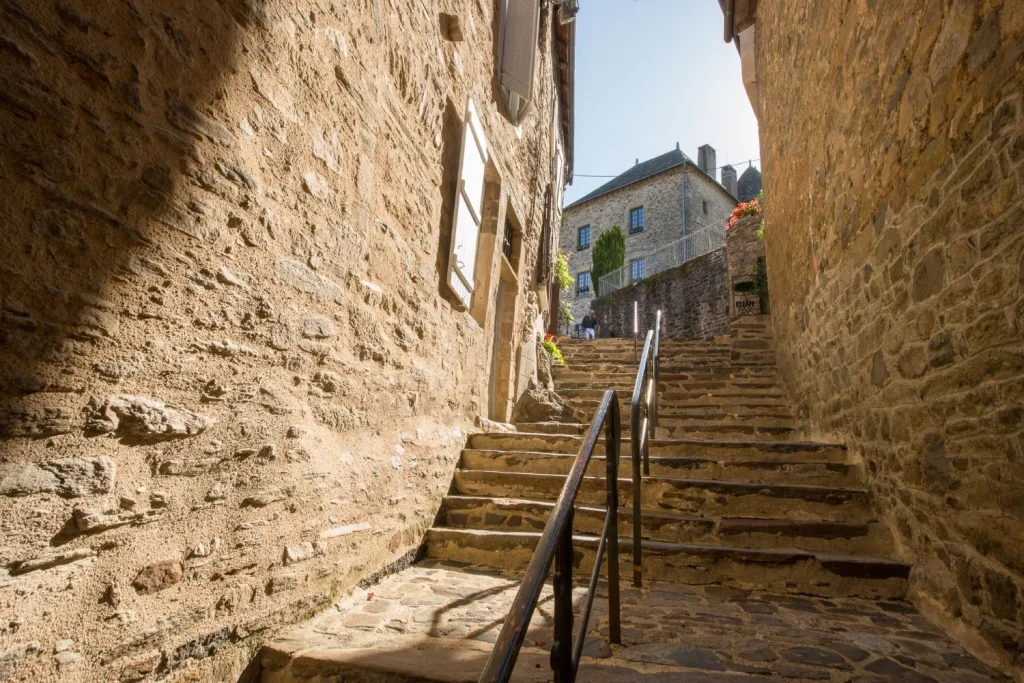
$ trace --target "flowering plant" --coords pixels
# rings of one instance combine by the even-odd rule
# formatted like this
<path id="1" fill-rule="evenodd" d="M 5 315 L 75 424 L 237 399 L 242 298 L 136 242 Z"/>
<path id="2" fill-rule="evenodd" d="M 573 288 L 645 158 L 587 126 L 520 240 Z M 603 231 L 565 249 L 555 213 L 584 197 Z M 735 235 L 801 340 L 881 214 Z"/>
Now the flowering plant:
<path id="1" fill-rule="evenodd" d="M 753 215 L 757 215 L 762 213 L 761 200 L 760 192 L 757 197 L 747 202 L 741 203 L 736 206 L 732 212 L 730 217 L 725 227 L 728 230 L 733 227 L 738 220 L 746 216 Z"/>
<path id="2" fill-rule="evenodd" d="M 563 354 L 557 346 L 552 334 L 546 334 L 544 339 L 543 346 L 548 353 L 558 365 L 565 365 Z"/>

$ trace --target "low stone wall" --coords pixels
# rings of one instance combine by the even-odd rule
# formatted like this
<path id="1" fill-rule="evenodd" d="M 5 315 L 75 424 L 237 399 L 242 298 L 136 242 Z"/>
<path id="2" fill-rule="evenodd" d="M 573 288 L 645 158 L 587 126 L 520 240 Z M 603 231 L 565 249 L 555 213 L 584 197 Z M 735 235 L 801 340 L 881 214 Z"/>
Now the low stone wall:
<path id="1" fill-rule="evenodd" d="M 721 249 L 689 261 L 677 267 L 652 276 L 632 286 L 621 289 L 608 296 L 594 299 L 593 308 L 600 318 L 607 314 L 616 336 L 628 336 L 632 334 L 634 300 L 638 303 L 639 324 L 641 331 L 653 328 L 657 309 L 662 311 L 662 336 L 700 338 L 726 334 L 729 330 L 729 300 L 726 250 Z"/>

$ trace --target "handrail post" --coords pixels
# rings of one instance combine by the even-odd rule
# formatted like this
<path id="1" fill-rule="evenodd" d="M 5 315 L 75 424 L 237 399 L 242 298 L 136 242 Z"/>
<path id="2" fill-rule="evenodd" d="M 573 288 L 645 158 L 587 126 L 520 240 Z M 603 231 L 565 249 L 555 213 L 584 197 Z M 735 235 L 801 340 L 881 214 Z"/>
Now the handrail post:
<path id="1" fill-rule="evenodd" d="M 659 417 L 660 401 L 659 393 L 660 389 L 660 335 L 662 311 L 659 309 L 656 313 L 654 344 L 654 350 L 653 355 L 654 361 L 654 374 L 653 413 L 651 423 L 651 438 L 656 438 Z"/>
<path id="2" fill-rule="evenodd" d="M 572 540 L 574 509 L 570 506 L 566 515 L 566 522 L 560 537 L 554 559 L 555 568 L 553 578 L 554 604 L 554 637 L 550 658 L 555 683 L 573 683 L 575 677 L 572 656 L 573 608 L 572 599 L 572 575 L 574 555 Z"/>
<path id="3" fill-rule="evenodd" d="M 619 410 L 617 402 L 606 426 L 606 458 L 607 514 L 609 518 L 610 537 L 608 541 L 608 588 L 609 610 L 609 641 L 614 644 L 621 644 L 619 569 L 618 483 L 618 471 L 621 443 L 621 427 Z"/>

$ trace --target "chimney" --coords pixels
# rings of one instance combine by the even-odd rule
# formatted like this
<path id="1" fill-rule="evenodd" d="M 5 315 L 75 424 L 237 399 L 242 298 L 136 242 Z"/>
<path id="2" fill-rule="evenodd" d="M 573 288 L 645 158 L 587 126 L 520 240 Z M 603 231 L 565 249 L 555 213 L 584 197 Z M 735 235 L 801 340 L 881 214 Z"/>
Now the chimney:
<path id="1" fill-rule="evenodd" d="M 707 144 L 698 147 L 698 168 L 714 178 L 716 178 L 716 153 L 713 147 Z"/>
<path id="2" fill-rule="evenodd" d="M 738 183 L 736 169 L 730 165 L 721 166 L 721 183 L 726 190 L 735 198 L 738 196 Z"/>

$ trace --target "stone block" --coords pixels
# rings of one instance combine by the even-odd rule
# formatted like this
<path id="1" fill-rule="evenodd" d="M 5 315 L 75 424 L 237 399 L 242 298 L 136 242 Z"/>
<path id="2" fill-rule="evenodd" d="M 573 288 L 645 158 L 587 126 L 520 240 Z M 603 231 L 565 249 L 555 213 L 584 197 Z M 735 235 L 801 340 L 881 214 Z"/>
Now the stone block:
<path id="1" fill-rule="evenodd" d="M 136 591 L 141 594 L 148 594 L 161 591 L 181 581 L 183 577 L 183 571 L 181 563 L 175 560 L 167 560 L 149 565 L 140 571 L 136 576 L 132 584 Z"/>
<path id="2" fill-rule="evenodd" d="M 78 497 L 94 494 L 110 493 L 113 489 L 117 468 L 115 462 L 109 458 L 100 456 L 95 458 L 73 457 L 35 463 L 27 462 L 14 462 L 0 463 L 0 495 L 21 496 L 44 493 L 54 493 L 64 497 Z"/>

